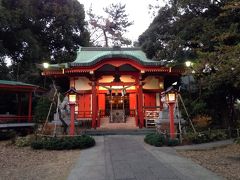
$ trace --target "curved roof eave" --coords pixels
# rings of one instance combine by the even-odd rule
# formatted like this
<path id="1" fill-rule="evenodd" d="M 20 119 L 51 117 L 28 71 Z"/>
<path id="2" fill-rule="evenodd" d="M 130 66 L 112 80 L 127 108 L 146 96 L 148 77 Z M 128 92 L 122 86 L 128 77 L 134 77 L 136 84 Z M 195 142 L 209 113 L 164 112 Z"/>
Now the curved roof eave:
<path id="1" fill-rule="evenodd" d="M 126 54 L 122 54 L 118 53 L 120 54 L 107 54 L 97 57 L 97 58 L 87 62 L 75 62 L 75 61 L 68 64 L 73 67 L 80 66 L 91 66 L 96 64 L 105 59 L 116 58 L 123 58 L 130 59 L 142 65 L 147 66 L 162 66 L 163 64 L 163 62 L 158 61 L 154 61 L 150 60 L 144 61 L 141 59 L 135 56 Z"/>

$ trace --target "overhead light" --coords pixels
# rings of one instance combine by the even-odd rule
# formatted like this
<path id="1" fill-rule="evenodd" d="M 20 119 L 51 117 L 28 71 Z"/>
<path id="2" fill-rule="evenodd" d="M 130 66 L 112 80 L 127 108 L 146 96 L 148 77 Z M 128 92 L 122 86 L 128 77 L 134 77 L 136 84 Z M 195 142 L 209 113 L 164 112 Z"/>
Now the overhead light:
<path id="1" fill-rule="evenodd" d="M 44 61 L 43 66 L 46 70 L 49 66 L 49 63 L 45 62 Z"/>
<path id="2" fill-rule="evenodd" d="M 186 60 L 185 65 L 188 67 L 192 66 L 193 63 L 191 61 L 187 61 Z"/>
<path id="3" fill-rule="evenodd" d="M 160 89 L 164 89 L 164 82 L 160 82 L 159 85 Z"/>

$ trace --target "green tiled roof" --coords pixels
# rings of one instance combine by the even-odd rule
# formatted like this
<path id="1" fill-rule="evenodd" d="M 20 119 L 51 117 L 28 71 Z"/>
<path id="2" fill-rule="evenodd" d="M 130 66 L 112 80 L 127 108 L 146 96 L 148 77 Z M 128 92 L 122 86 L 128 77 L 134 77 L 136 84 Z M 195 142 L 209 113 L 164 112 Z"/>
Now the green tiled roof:
<path id="1" fill-rule="evenodd" d="M 143 65 L 150 65 L 157 66 L 162 65 L 162 63 L 158 61 L 154 61 L 147 58 L 144 52 L 139 48 L 109 48 L 91 47 L 80 47 L 77 53 L 77 57 L 75 61 L 68 64 L 71 66 L 89 66 L 93 65 L 97 63 L 103 59 L 116 57 L 117 58 L 129 58 Z"/>
<path id="2" fill-rule="evenodd" d="M 29 84 L 17 81 L 10 81 L 4 80 L 0 80 L 0 85 L 10 85 L 23 86 L 27 86 L 38 87 L 35 85 Z"/>

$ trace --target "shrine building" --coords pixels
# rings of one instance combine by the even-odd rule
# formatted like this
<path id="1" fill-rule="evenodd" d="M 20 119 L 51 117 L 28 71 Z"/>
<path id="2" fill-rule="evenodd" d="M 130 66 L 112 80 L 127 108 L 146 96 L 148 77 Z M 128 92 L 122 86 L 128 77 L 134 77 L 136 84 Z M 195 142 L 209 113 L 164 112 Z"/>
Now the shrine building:
<path id="1" fill-rule="evenodd" d="M 161 93 L 174 82 L 179 81 L 182 71 L 181 69 L 166 66 L 160 61 L 155 61 L 147 58 L 145 53 L 139 48 L 124 48 L 116 47 L 112 48 L 92 47 L 80 47 L 77 53 L 77 58 L 72 62 L 57 64 L 52 64 L 43 70 L 42 75 L 44 76 L 53 78 L 68 84 L 69 88 L 75 88 L 77 92 L 77 102 L 75 108 L 75 116 L 76 120 L 82 120 L 87 119 L 91 120 L 92 128 L 104 127 L 113 124 L 117 124 L 124 126 L 130 123 L 132 127 L 139 128 L 145 127 L 146 115 L 146 111 L 161 111 L 163 107 L 161 100 Z"/>

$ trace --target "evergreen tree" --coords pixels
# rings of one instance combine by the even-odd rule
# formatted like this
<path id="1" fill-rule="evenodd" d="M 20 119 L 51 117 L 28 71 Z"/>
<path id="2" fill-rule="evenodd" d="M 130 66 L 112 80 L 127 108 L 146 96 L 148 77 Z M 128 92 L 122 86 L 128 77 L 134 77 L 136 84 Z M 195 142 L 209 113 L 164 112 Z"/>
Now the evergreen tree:
<path id="1" fill-rule="evenodd" d="M 112 4 L 108 7 L 104 8 L 104 12 L 106 13 L 106 17 L 95 15 L 93 12 L 91 7 L 89 11 L 88 10 L 89 20 L 89 30 L 91 33 L 91 39 L 92 43 L 96 46 L 101 46 L 104 41 L 104 46 L 106 47 L 113 46 L 130 45 L 131 41 L 128 39 L 124 37 L 124 33 L 127 32 L 127 28 L 133 24 L 133 22 L 129 22 L 128 17 L 128 16 L 125 9 L 126 5 L 122 5 L 121 3 L 116 3 L 118 4 Z"/>
<path id="2" fill-rule="evenodd" d="M 84 46 L 88 45 L 89 35 L 85 28 L 85 23 L 84 18 L 85 18 L 83 6 L 76 0 L 0 0 L 0 53 L 1 57 L 8 56 L 12 59 L 12 64 L 11 70 L 12 70 L 14 79 L 33 82 L 39 77 L 39 73 L 36 77 L 36 70 L 35 63 L 41 63 L 44 61 L 49 61 L 57 63 L 69 61 L 73 60 L 76 55 L 76 50 L 80 45 Z M 34 72 L 30 74 L 26 74 L 26 71 Z"/>
<path id="3" fill-rule="evenodd" d="M 6 61 L 5 63 L 4 58 L 0 58 L 0 80 L 9 80 L 11 78 L 9 72 L 9 68 L 7 66 Z"/>
<path id="4" fill-rule="evenodd" d="M 234 119 L 234 111 L 233 106 L 236 99 L 240 97 L 240 68 L 239 64 L 240 40 L 240 18 L 240 4 L 238 0 L 221 0 L 215 1 L 197 0 L 171 0 L 169 4 L 159 10 L 158 14 L 150 26 L 139 38 L 139 43 L 150 58 L 154 58 L 158 60 L 165 60 L 183 65 L 184 61 L 191 60 L 194 64 L 193 69 L 195 73 L 194 75 L 199 92 L 196 95 L 196 100 L 191 99 L 192 103 L 201 102 L 206 101 L 205 112 L 212 116 L 216 120 L 226 126 L 232 126 L 237 123 Z M 188 108 L 195 107 L 193 103 Z"/>

